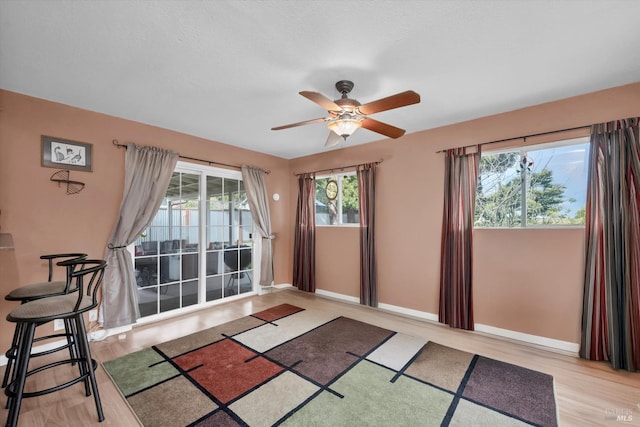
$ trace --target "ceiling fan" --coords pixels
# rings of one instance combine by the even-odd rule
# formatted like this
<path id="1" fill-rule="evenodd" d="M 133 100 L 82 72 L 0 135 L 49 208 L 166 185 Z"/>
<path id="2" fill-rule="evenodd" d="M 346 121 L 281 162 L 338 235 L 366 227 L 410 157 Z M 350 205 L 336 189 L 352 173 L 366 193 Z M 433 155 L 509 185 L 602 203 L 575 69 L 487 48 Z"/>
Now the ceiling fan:
<path id="1" fill-rule="evenodd" d="M 336 89 L 342 94 L 341 99 L 333 100 L 318 92 L 308 91 L 298 92 L 303 96 L 328 110 L 329 116 L 314 119 L 271 128 L 274 130 L 280 130 L 320 122 L 327 122 L 327 127 L 331 130 L 324 146 L 329 147 L 339 144 L 341 136 L 345 141 L 355 130 L 361 127 L 394 139 L 404 135 L 405 130 L 368 117 L 368 115 L 409 105 L 420 103 L 420 94 L 410 90 L 361 105 L 357 100 L 347 97 L 355 85 L 352 81 L 342 80 L 335 84 Z"/>

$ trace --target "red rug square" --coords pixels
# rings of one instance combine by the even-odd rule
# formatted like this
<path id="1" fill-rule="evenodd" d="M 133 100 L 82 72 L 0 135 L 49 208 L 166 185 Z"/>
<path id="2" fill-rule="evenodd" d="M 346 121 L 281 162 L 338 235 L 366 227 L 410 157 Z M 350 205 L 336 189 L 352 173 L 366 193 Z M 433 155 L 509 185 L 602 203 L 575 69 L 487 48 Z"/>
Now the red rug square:
<path id="1" fill-rule="evenodd" d="M 304 310 L 305 309 L 288 304 L 282 304 L 271 308 L 257 313 L 252 314 L 252 316 L 268 322 L 270 322 Z"/>
<path id="2" fill-rule="evenodd" d="M 175 363 L 182 369 L 186 371 L 193 370 L 187 373 L 211 394 L 223 403 L 227 403 L 281 372 L 284 369 L 273 363 L 240 345 L 228 339 L 226 339 L 174 359 Z"/>

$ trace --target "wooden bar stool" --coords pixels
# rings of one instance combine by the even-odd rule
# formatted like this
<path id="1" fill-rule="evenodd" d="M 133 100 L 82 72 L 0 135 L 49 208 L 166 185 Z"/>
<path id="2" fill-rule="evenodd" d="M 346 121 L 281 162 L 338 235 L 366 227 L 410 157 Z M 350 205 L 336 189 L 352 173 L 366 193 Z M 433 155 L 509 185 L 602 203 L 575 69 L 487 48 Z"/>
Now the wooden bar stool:
<path id="1" fill-rule="evenodd" d="M 14 377 L 4 390 L 9 400 L 9 410 L 6 425 L 12 427 L 17 425 L 22 399 L 56 392 L 80 382 L 85 383 L 85 395 L 89 397 L 93 393 L 99 421 L 103 421 L 104 417 L 94 372 L 97 367 L 96 361 L 92 359 L 86 332 L 83 314 L 98 306 L 97 294 L 103 278 L 106 265 L 105 260 L 75 260 L 76 268 L 71 274 L 72 286 L 77 287 L 78 292 L 34 300 L 21 305 L 9 313 L 7 320 L 16 324 L 18 335 Z M 73 341 L 77 348 L 77 356 L 47 364 L 29 371 L 29 363 L 36 327 L 57 319 L 68 319 L 72 324 Z M 25 384 L 29 376 L 66 364 L 75 364 L 79 365 L 79 375 L 66 383 L 38 391 L 25 392 Z"/>
<path id="2" fill-rule="evenodd" d="M 73 261 L 78 260 L 86 259 L 88 255 L 84 253 L 65 253 L 61 254 L 50 254 L 40 256 L 40 259 L 44 259 L 48 260 L 48 278 L 46 282 L 35 283 L 27 285 L 14 289 L 5 296 L 5 300 L 10 301 L 18 301 L 22 304 L 31 301 L 51 296 L 62 295 L 76 290 L 71 288 L 71 276 L 74 266 Z M 6 352 L 7 364 L 4 374 L 2 384 L 3 389 L 12 378 L 13 371 L 12 367 L 15 359 L 17 347 L 17 340 L 19 332 L 16 327 L 11 346 Z M 69 347 L 70 351 L 73 351 L 72 344 L 68 339 L 71 334 L 70 327 L 70 322 L 65 321 L 65 333 L 50 335 L 45 337 L 37 338 L 36 341 L 44 340 L 57 337 L 67 337 L 67 345 L 61 348 L 54 349 L 39 353 L 37 355 L 43 355 L 58 351 L 63 348 Z M 66 268 L 66 280 L 62 281 L 53 281 L 53 269 L 55 260 L 61 260 L 55 264 Z"/>

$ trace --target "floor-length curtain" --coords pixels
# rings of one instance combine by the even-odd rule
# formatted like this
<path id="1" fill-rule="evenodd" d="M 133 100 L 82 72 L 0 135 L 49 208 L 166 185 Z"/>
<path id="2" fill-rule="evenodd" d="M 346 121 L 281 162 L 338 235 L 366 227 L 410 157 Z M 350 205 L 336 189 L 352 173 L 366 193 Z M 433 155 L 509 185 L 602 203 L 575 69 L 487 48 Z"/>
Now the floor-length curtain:
<path id="1" fill-rule="evenodd" d="M 474 212 L 480 152 L 479 146 L 474 153 L 467 153 L 465 148 L 448 149 L 445 153 L 445 174 L 444 203 L 441 248 L 440 294 L 439 305 L 439 321 L 452 327 L 470 330 L 474 330 L 472 291 L 472 241 Z"/>
<path id="2" fill-rule="evenodd" d="M 260 234 L 262 238 L 260 270 L 260 280 L 259 282 L 261 286 L 268 286 L 272 285 L 274 279 L 273 256 L 272 241 L 274 237 L 272 233 L 270 216 L 269 203 L 264 177 L 265 171 L 261 169 L 245 166 L 241 167 L 244 185 L 250 207 L 253 220 L 254 226 Z"/>
<path id="3" fill-rule="evenodd" d="M 300 174 L 298 182 L 299 186 L 296 220 L 293 268 L 293 285 L 301 290 L 309 292 L 315 292 L 315 174 Z"/>
<path id="4" fill-rule="evenodd" d="M 373 307 L 377 307 L 378 302 L 377 295 L 376 257 L 375 242 L 375 186 L 377 163 L 369 163 L 361 165 L 357 168 L 357 173 L 359 193 L 360 249 L 360 304 L 367 305 Z"/>
<path id="5" fill-rule="evenodd" d="M 173 152 L 152 147 L 139 147 L 129 142 L 127 146 L 125 161 L 125 177 L 123 197 L 117 222 L 112 232 L 105 255 L 107 263 L 104 279 L 101 308 L 106 329 L 135 323 L 139 315 L 136 286 L 133 264 L 126 247 L 135 241 L 153 219 L 164 197 L 177 162 L 178 154 Z"/>
<path id="6" fill-rule="evenodd" d="M 608 360 L 615 369 L 640 370 L 640 148 L 638 119 L 634 118 L 593 125 L 591 129 L 591 139 L 586 210 L 586 254 L 581 346 L 580 354 L 583 358 L 595 360 Z"/>

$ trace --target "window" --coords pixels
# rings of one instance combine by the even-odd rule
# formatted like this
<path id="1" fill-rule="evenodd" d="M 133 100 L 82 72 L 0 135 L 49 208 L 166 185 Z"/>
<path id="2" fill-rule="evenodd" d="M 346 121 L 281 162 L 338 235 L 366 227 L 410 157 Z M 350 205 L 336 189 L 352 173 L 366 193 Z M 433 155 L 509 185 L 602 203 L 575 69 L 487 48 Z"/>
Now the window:
<path id="1" fill-rule="evenodd" d="M 135 242 L 134 251 L 134 266 L 137 284 L 139 309 L 142 317 L 151 316 L 253 291 L 252 244 L 251 236 L 253 224 L 240 172 L 231 171 L 179 162 L 174 172 L 164 199 L 152 222 Z"/>
<path id="2" fill-rule="evenodd" d="M 359 208 L 358 185 L 357 177 L 355 172 L 345 174 L 326 176 L 316 178 L 316 189 L 315 193 L 316 213 L 316 225 L 355 225 L 359 224 Z M 333 186 L 337 186 L 337 193 L 332 194 Z"/>
<path id="3" fill-rule="evenodd" d="M 474 226 L 479 227 L 517 227 L 585 225 L 585 214 L 589 137 L 580 138 L 524 147 L 516 150 L 502 151 L 489 151 L 482 154 L 477 187 Z"/>

